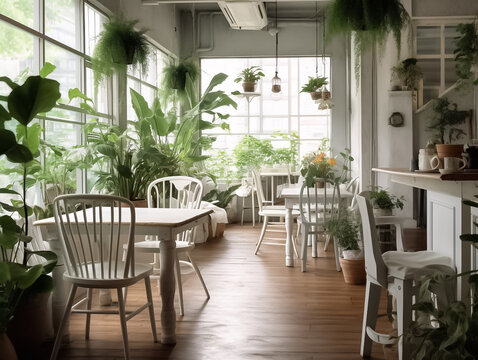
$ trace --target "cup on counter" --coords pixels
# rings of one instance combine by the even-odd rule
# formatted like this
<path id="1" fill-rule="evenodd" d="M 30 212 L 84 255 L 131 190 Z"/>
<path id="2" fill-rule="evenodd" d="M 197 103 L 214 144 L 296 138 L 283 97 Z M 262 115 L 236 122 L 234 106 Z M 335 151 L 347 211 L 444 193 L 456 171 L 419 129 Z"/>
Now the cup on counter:
<path id="1" fill-rule="evenodd" d="M 422 171 L 428 171 L 433 170 L 431 164 L 431 160 L 433 157 L 433 151 L 428 149 L 419 149 L 418 162 L 418 169 Z"/>
<path id="2" fill-rule="evenodd" d="M 443 160 L 443 169 L 440 169 L 440 173 L 444 174 L 457 172 L 464 169 L 466 167 L 467 163 L 466 159 L 453 157 L 445 157 Z M 430 160 L 430 164 L 432 168 L 433 169 L 438 169 L 440 165 L 439 157 L 435 156 Z"/>

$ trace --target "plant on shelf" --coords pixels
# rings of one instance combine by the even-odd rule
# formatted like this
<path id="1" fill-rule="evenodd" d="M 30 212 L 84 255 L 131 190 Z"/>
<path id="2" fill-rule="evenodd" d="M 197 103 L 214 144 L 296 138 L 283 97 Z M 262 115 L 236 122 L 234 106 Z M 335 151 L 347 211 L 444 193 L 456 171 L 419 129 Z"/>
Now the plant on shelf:
<path id="1" fill-rule="evenodd" d="M 463 23 L 457 25 L 457 30 L 461 35 L 456 42 L 456 47 L 454 51 L 456 64 L 455 68 L 458 78 L 464 81 L 471 80 L 473 81 L 473 85 L 478 85 L 478 80 L 476 77 L 477 71 L 476 66 L 478 63 L 478 38 L 477 29 L 475 23 Z"/>
<path id="2" fill-rule="evenodd" d="M 129 64 L 136 68 L 140 68 L 144 74 L 148 67 L 148 56 L 150 52 L 150 46 L 145 35 L 146 29 L 136 30 L 135 27 L 139 20 L 126 20 L 122 14 L 110 16 L 109 21 L 104 24 L 104 29 L 99 35 L 98 41 L 94 49 L 92 60 L 96 87 L 101 82 L 104 77 L 112 75 L 115 71 L 126 74 L 126 69 Z"/>
<path id="3" fill-rule="evenodd" d="M 1 77 L 0 81 L 5 83 L 12 89 L 6 100 L 8 110 L 0 104 L 0 155 L 5 155 L 8 161 L 22 169 L 21 192 L 14 191 L 11 184 L 4 188 L 0 188 L 0 193 L 10 197 L 10 203 L 0 202 L 3 214 L 0 218 L 1 235 L 0 240 L 0 336 L 4 337 L 8 325 L 16 314 L 19 304 L 28 297 L 41 293 L 50 293 L 53 288 L 53 281 L 49 273 L 56 267 L 57 258 L 56 254 L 50 251 L 31 251 L 28 245 L 32 240 L 29 217 L 32 213 L 32 209 L 27 202 L 27 189 L 32 183 L 31 175 L 40 169 L 39 163 L 35 158 L 39 156 L 39 150 L 41 127 L 34 120 L 39 114 L 49 112 L 60 98 L 59 85 L 57 81 L 44 78 L 55 68 L 51 64 L 40 71 L 40 76 L 29 76 L 22 85 L 17 84 L 7 77 Z M 15 119 L 18 124 L 12 124 L 10 119 Z M 34 255 L 37 261 L 31 261 Z M 38 307 L 35 311 L 43 311 Z"/>
<path id="4" fill-rule="evenodd" d="M 257 83 L 260 79 L 260 78 L 265 76 L 260 66 L 252 66 L 246 68 L 239 73 L 237 78 L 234 80 L 237 84 L 242 81 L 242 84 L 244 92 L 254 92 L 256 88 Z"/>
<path id="5" fill-rule="evenodd" d="M 450 103 L 446 97 L 442 98 L 439 98 L 434 101 L 433 108 L 435 115 L 428 124 L 428 131 L 435 132 L 439 143 L 444 144 L 451 144 L 459 139 L 466 134 L 463 129 L 458 126 L 464 123 L 466 119 L 469 115 L 469 111 L 462 111 L 457 109 L 457 103 Z"/>
<path id="6" fill-rule="evenodd" d="M 398 208 L 401 210 L 403 210 L 405 200 L 404 196 L 397 197 L 397 196 L 378 186 L 376 186 L 371 188 L 370 193 L 370 199 L 375 212 L 379 212 L 382 215 L 392 215 L 392 211 L 394 208 Z"/>
<path id="7" fill-rule="evenodd" d="M 420 79 L 422 79 L 423 75 L 422 71 L 417 63 L 417 59 L 413 58 L 409 58 L 400 62 L 399 65 L 392 67 L 392 79 L 396 78 L 400 83 L 402 87 L 400 90 L 406 89 L 407 90 L 417 90 L 418 88 Z"/>
<path id="8" fill-rule="evenodd" d="M 403 6 L 400 0 L 380 0 L 376 1 L 364 0 L 335 0 L 329 5 L 326 16 L 327 26 L 329 36 L 339 34 L 353 34 L 354 47 L 355 53 L 355 76 L 358 81 L 360 73 L 360 58 L 362 54 L 371 49 L 376 45 L 383 51 L 384 45 L 390 32 L 392 33 L 398 50 L 398 58 L 400 57 L 401 37 L 402 28 L 410 22 L 409 15 Z"/>
<path id="9" fill-rule="evenodd" d="M 235 196 L 235 191 L 242 185 L 237 184 L 229 187 L 225 190 L 221 191 L 217 188 L 210 191 L 205 195 L 203 196 L 202 200 L 205 201 L 211 202 L 215 205 L 221 208 L 225 209 L 230 203 Z"/>
<path id="10" fill-rule="evenodd" d="M 301 168 L 300 172 L 307 186 L 312 186 L 316 181 L 320 182 L 320 186 L 324 186 L 324 182 L 333 183 L 334 175 L 334 167 L 336 163 L 336 159 L 327 155 L 331 150 L 329 143 L 331 141 L 327 138 L 323 138 L 317 151 L 311 152 L 305 155 L 301 163 Z"/>
<path id="11" fill-rule="evenodd" d="M 323 86 L 328 84 L 327 77 L 310 77 L 309 75 L 309 79 L 307 83 L 303 85 L 301 90 L 300 92 L 306 93 L 310 93 L 311 96 L 313 100 L 318 100 L 320 99 L 322 94 L 320 90 Z"/>
<path id="12" fill-rule="evenodd" d="M 446 276 L 437 270 L 436 274 L 425 277 L 421 282 L 416 301 L 412 308 L 415 312 L 415 319 L 406 331 L 406 339 L 415 346 L 412 358 L 417 360 L 438 359 L 477 360 L 478 358 L 478 270 L 473 270 L 453 276 Z M 438 286 L 452 284 L 460 277 L 469 282 L 471 298 L 450 302 L 444 306 L 438 307 L 432 296 L 432 290 Z M 465 234 L 460 236 L 461 240 L 469 243 L 478 250 L 478 234 Z M 478 203 L 473 201 L 464 201 L 464 204 L 474 207 L 478 207 Z"/>

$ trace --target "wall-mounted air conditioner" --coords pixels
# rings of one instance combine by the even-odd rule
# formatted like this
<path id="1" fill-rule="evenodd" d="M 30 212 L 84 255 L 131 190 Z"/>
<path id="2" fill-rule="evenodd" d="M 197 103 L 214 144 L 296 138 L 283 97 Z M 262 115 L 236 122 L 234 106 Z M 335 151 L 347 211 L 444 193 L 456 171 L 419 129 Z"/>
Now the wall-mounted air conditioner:
<path id="1" fill-rule="evenodd" d="M 241 30 L 260 30 L 267 25 L 267 16 L 264 4 L 261 2 L 238 0 L 232 0 L 228 1 L 219 1 L 218 4 L 231 27 L 231 28 Z"/>

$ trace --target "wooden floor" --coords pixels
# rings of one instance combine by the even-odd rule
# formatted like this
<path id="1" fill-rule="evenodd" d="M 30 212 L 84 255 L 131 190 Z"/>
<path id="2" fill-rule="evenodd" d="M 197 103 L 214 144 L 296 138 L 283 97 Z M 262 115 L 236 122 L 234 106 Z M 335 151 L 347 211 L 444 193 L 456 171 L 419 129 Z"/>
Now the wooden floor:
<path id="1" fill-rule="evenodd" d="M 360 359 L 359 350 L 364 292 L 364 286 L 345 285 L 341 274 L 335 270 L 332 247 L 319 258 L 308 260 L 308 273 L 301 273 L 298 261 L 295 268 L 285 267 L 284 247 L 264 245 L 257 256 L 252 253 L 259 234 L 259 227 L 229 225 L 223 238 L 198 245 L 193 252 L 211 293 L 211 299 L 206 302 L 201 285 L 194 275 L 184 275 L 185 317 L 177 316 L 177 345 L 169 346 L 153 343 L 147 312 L 142 313 L 128 322 L 131 355 L 133 359 L 177 359 L 183 360 L 214 359 L 290 359 L 297 360 L 308 359 L 333 360 Z M 85 315 L 73 314 L 70 323 L 71 342 L 61 348 L 59 359 L 123 359 L 121 331 L 118 317 L 114 315 L 97 315 L 92 317 L 92 329 L 89 342 L 84 340 Z M 140 304 L 145 297 L 144 286 L 137 285 L 128 293 L 128 305 Z M 160 333 L 160 304 L 156 284 L 153 285 L 157 325 Z M 374 345 L 373 359 L 383 359 L 382 350 L 378 345 Z M 382 320 L 381 327 L 388 327 L 386 322 Z"/>

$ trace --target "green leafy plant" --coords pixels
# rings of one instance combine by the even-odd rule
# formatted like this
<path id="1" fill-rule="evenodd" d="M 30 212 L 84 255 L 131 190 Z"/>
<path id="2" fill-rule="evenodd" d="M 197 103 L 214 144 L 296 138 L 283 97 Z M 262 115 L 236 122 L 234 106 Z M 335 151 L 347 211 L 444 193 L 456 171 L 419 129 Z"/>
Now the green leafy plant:
<path id="1" fill-rule="evenodd" d="M 56 265 L 57 259 L 56 254 L 50 251 L 30 251 L 27 246 L 31 242 L 29 217 L 32 213 L 32 208 L 26 203 L 26 195 L 29 174 L 35 173 L 32 169 L 38 169 L 38 161 L 33 159 L 39 155 L 40 134 L 41 130 L 39 124 L 32 122 L 38 114 L 50 111 L 60 98 L 59 85 L 57 81 L 44 78 L 55 68 L 48 65 L 49 70 L 42 69 L 41 76 L 29 76 L 22 85 L 17 84 L 7 77 L 1 77 L 0 81 L 4 82 L 12 89 L 7 98 L 8 110 L 0 104 L 0 155 L 5 155 L 9 162 L 20 165 L 23 169 L 21 184 L 23 189 L 20 194 L 9 187 L 0 189 L 0 193 L 11 195 L 10 204 L 4 202 L 0 203 L 4 214 L 11 213 L 0 217 L 0 332 L 4 332 L 13 316 L 21 299 L 29 294 L 37 292 L 50 292 L 53 288 L 53 281 L 49 274 Z M 30 265 L 29 260 L 34 254 L 46 260 L 42 263 Z M 12 126 L 8 123 L 14 118 L 18 124 L 14 128 L 15 132 L 5 128 Z M 16 218 L 23 219 L 23 226 L 17 225 Z M 17 258 L 22 254 L 22 260 Z"/>
<path id="2" fill-rule="evenodd" d="M 370 199 L 374 208 L 383 209 L 391 209 L 398 208 L 401 210 L 403 210 L 405 198 L 402 196 L 398 197 L 390 193 L 386 190 L 377 186 L 371 188 L 370 193 Z"/>
<path id="3" fill-rule="evenodd" d="M 322 179 L 327 182 L 333 183 L 334 172 L 333 167 L 335 166 L 336 162 L 335 158 L 329 156 L 331 150 L 330 143 L 330 139 L 326 138 L 323 138 L 317 151 L 311 152 L 305 155 L 302 160 L 300 172 L 307 186 L 312 186 L 316 179 Z"/>
<path id="4" fill-rule="evenodd" d="M 185 93 L 184 92 L 186 84 L 186 75 L 188 75 L 190 79 L 193 83 L 197 80 L 199 73 L 198 68 L 194 62 L 190 59 L 183 59 L 177 63 L 172 59 L 167 66 L 163 68 L 163 76 L 162 83 L 164 88 L 176 90 L 179 92 Z"/>
<path id="5" fill-rule="evenodd" d="M 252 66 L 246 68 L 239 73 L 237 78 L 234 81 L 237 83 L 242 82 L 240 81 L 247 83 L 254 83 L 260 80 L 260 78 L 265 76 L 262 70 L 259 66 Z"/>
<path id="6" fill-rule="evenodd" d="M 390 32 L 392 33 L 398 50 L 398 58 L 400 57 L 401 39 L 401 29 L 411 21 L 409 15 L 403 6 L 400 0 L 336 0 L 331 2 L 327 10 L 327 26 L 329 35 L 344 34 L 353 34 L 354 46 L 356 59 L 355 64 L 355 76 L 358 81 L 360 73 L 360 58 L 362 54 L 376 45 L 382 50 Z"/>
<path id="7" fill-rule="evenodd" d="M 436 132 L 438 139 L 442 144 L 451 143 L 462 137 L 466 133 L 460 128 L 457 125 L 463 124 L 469 115 L 469 111 L 461 111 L 457 109 L 457 103 L 450 103 L 446 97 L 442 98 L 439 98 L 434 101 L 433 108 L 435 115 L 428 124 L 428 130 Z"/>
<path id="8" fill-rule="evenodd" d="M 324 86 L 328 84 L 327 77 L 309 77 L 309 79 L 307 83 L 303 85 L 301 91 L 299 92 L 304 92 L 308 93 L 317 91 L 319 89 Z"/>
<path id="9" fill-rule="evenodd" d="M 205 162 L 205 166 L 213 180 L 220 179 L 225 179 L 229 181 L 235 179 L 240 179 L 242 175 L 238 173 L 235 164 L 235 160 L 232 154 L 227 152 L 224 150 L 219 150 L 213 152 L 209 154 L 210 156 Z"/>
<path id="10" fill-rule="evenodd" d="M 408 58 L 399 63 L 399 65 L 392 67 L 392 76 L 396 76 L 402 85 L 407 87 L 408 90 L 417 90 L 420 79 L 424 76 L 420 68 L 417 64 L 417 59 L 413 58 Z"/>
<path id="11" fill-rule="evenodd" d="M 150 46 L 145 35 L 147 29 L 136 30 L 135 26 L 140 20 L 126 20 L 122 14 L 111 16 L 108 22 L 104 24 L 104 30 L 99 34 L 99 38 L 94 50 L 92 61 L 96 86 L 101 82 L 104 77 L 112 75 L 115 71 L 121 73 L 126 73 L 127 65 L 131 65 L 135 68 L 140 68 L 146 74 L 148 66 L 148 56 L 150 52 Z"/>
<path id="12" fill-rule="evenodd" d="M 413 306 L 415 313 L 415 319 L 406 332 L 406 339 L 416 346 L 411 358 L 418 360 L 439 359 L 473 360 L 478 359 L 478 269 L 452 276 L 439 273 L 425 277 L 421 282 L 416 302 Z M 445 306 L 438 307 L 432 297 L 432 290 L 449 282 L 455 282 L 458 277 L 464 277 L 463 282 L 467 277 L 470 285 L 471 301 L 454 301 Z M 470 242 L 474 248 L 478 250 L 478 234 L 464 234 L 460 236 L 462 241 Z M 474 207 L 478 207 L 478 203 L 474 201 L 464 201 L 464 204 Z"/>
<path id="13" fill-rule="evenodd" d="M 457 31 L 462 35 L 456 39 L 456 49 L 454 50 L 456 66 L 455 67 L 456 73 L 460 80 L 473 80 L 473 85 L 478 85 L 478 79 L 475 79 L 475 73 L 477 72 L 472 69 L 478 62 L 478 36 L 475 23 L 470 23 L 466 24 L 462 23 L 457 25 Z"/>
<path id="14" fill-rule="evenodd" d="M 339 216 L 333 218 L 327 221 L 326 228 L 327 233 L 331 236 L 336 240 L 339 247 L 343 250 L 360 250 L 359 243 L 359 233 L 360 225 L 359 225 L 353 221 L 347 211 L 342 211 Z"/>
<path id="15" fill-rule="evenodd" d="M 214 189 L 210 191 L 205 195 L 204 195 L 202 200 L 205 201 L 211 202 L 215 205 L 224 209 L 225 209 L 235 196 L 235 191 L 242 185 L 237 184 L 229 187 L 223 191 L 217 190 L 219 189 Z"/>

